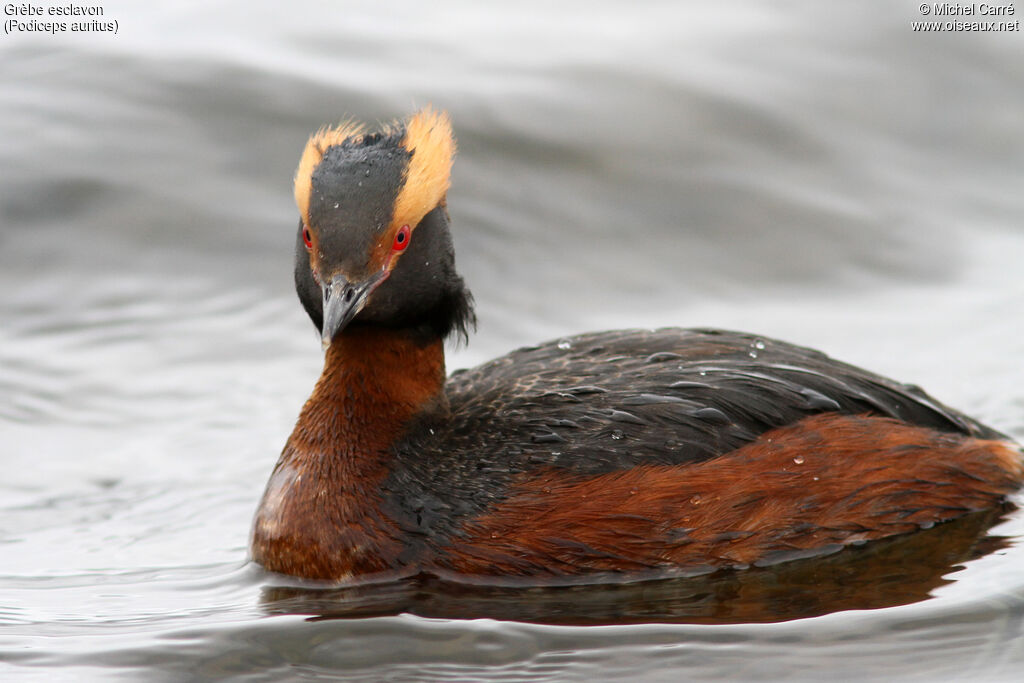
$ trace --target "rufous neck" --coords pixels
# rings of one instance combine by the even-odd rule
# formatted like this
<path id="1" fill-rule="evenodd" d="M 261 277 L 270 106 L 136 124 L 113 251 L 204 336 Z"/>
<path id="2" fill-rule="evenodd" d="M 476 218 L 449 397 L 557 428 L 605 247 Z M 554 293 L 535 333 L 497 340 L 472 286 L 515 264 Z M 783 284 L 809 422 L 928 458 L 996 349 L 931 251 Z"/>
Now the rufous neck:
<path id="1" fill-rule="evenodd" d="M 442 414 L 448 411 L 444 391 L 445 373 L 443 341 L 439 339 L 424 341 L 408 331 L 367 325 L 351 327 L 335 338 L 326 351 L 324 368 L 312 395 L 305 405 L 290 444 L 322 452 L 340 454 L 384 450 L 400 437 L 417 417 Z"/>

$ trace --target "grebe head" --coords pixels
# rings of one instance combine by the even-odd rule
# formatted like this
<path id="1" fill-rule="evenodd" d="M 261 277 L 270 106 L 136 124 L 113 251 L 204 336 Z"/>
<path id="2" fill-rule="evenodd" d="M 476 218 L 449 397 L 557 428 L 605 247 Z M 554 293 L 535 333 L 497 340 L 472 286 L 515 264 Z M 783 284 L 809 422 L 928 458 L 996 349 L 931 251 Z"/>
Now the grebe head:
<path id="1" fill-rule="evenodd" d="M 347 123 L 318 131 L 307 143 L 295 176 L 295 199 L 300 212 L 295 261 L 295 284 L 301 302 L 319 331 L 325 348 L 350 325 L 368 325 L 404 328 L 435 339 L 455 331 L 464 336 L 474 321 L 471 296 L 456 272 L 445 204 L 455 146 L 448 115 L 427 108 L 406 120 L 369 134 L 361 124 Z"/>

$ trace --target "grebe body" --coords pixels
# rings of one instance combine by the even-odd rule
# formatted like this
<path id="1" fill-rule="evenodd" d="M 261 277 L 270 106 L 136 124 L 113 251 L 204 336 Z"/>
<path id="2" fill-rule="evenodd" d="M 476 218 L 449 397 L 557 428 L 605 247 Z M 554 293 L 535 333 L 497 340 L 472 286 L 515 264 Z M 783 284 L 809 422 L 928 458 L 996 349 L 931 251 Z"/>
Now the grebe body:
<path id="1" fill-rule="evenodd" d="M 668 574 L 771 563 L 907 532 L 1000 504 L 1021 483 L 1021 449 L 1006 436 L 940 404 L 916 387 L 900 384 L 802 347 L 734 331 L 674 329 L 609 331 L 568 338 L 521 350 L 446 378 L 443 343 L 450 334 L 465 334 L 473 322 L 471 296 L 455 270 L 445 202 L 455 142 L 446 116 L 426 109 L 399 125 L 370 135 L 354 124 L 319 131 L 308 143 L 296 174 L 295 191 L 300 212 L 295 271 L 297 290 L 326 347 L 324 370 L 271 477 L 254 521 L 252 557 L 270 570 L 309 578 L 337 580 L 430 573 L 493 578 Z"/>

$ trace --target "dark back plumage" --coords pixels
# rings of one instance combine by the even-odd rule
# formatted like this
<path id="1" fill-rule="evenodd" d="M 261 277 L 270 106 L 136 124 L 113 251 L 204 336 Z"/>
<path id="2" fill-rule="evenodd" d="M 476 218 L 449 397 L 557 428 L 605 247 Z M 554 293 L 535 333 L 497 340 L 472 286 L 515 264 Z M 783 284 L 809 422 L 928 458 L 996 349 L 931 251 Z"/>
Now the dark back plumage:
<path id="1" fill-rule="evenodd" d="M 983 438 L 1005 438 L 998 433 L 942 405 L 915 386 L 896 383 L 813 350 L 763 337 L 728 331 L 665 329 L 655 330 L 624 330 L 583 335 L 519 350 L 477 368 L 455 374 L 446 386 L 453 412 L 452 434 L 502 435 L 521 449 L 549 452 L 551 464 L 591 474 L 645 463 L 684 464 L 703 461 L 734 449 L 768 431 L 820 412 L 879 415 L 938 430 Z"/>
<path id="2" fill-rule="evenodd" d="M 398 463 L 389 490 L 400 491 L 403 502 L 391 509 L 412 508 L 419 521 L 412 524 L 421 533 L 448 535 L 465 520 L 484 511 L 507 493 L 509 484 L 528 471 L 549 468 L 585 477 L 648 465 L 691 465 L 730 453 L 771 430 L 796 423 L 811 415 L 828 412 L 886 417 L 947 433 L 987 439 L 1007 437 L 939 403 L 916 386 L 901 384 L 831 358 L 819 351 L 760 336 L 722 330 L 665 328 L 656 330 L 620 330 L 575 336 L 523 348 L 475 368 L 454 372 L 445 386 L 451 413 L 445 419 L 416 425 L 394 449 Z"/>

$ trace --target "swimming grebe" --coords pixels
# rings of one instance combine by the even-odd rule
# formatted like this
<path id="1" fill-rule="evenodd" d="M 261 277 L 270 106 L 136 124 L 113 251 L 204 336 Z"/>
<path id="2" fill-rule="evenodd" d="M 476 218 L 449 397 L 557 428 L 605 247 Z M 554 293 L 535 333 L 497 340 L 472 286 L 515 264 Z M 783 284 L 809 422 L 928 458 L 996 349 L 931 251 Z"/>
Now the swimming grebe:
<path id="1" fill-rule="evenodd" d="M 523 349 L 446 379 L 443 342 L 450 334 L 466 335 L 474 320 L 471 297 L 456 269 L 445 204 L 455 144 L 447 115 L 428 109 L 378 133 L 350 123 L 316 132 L 305 147 L 295 178 L 295 198 L 300 212 L 295 263 L 296 289 L 326 348 L 323 372 L 271 476 L 253 524 L 252 557 L 269 570 L 310 578 L 336 580 L 427 573 L 492 577 L 568 577 L 597 573 L 636 575 L 750 566 L 899 534 L 1000 504 L 1022 481 L 1022 452 L 1008 437 L 936 402 L 920 390 L 830 359 L 819 352 L 758 336 L 718 330 L 613 331 L 588 334 Z"/>

